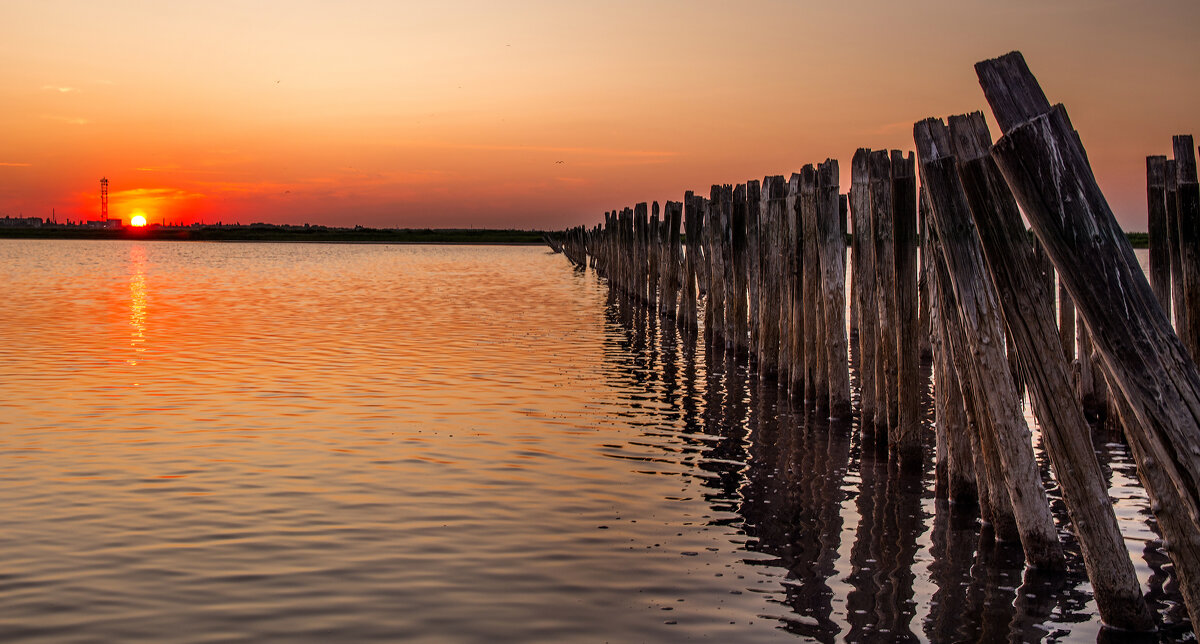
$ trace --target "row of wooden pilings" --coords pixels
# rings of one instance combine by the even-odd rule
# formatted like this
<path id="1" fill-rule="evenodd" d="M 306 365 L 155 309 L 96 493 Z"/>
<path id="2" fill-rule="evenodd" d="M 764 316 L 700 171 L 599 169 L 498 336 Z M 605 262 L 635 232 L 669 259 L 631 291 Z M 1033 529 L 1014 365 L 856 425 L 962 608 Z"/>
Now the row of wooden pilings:
<path id="1" fill-rule="evenodd" d="M 839 195 L 839 164 L 831 159 L 790 176 L 713 187 L 707 198 L 687 193 L 683 202 L 667 202 L 661 220 L 657 203 L 605 213 L 603 226 L 568 230 L 552 240 L 576 265 L 591 265 L 612 287 L 664 316 L 676 318 L 684 332 L 699 332 L 751 357 L 762 375 L 775 376 L 792 397 L 837 420 L 852 415 L 846 311 L 846 232 L 851 232 L 851 325 L 858 341 L 859 422 L 864 444 L 887 445 L 903 466 L 921 463 L 923 442 L 919 403 L 924 383 L 919 368 L 923 344 L 931 347 L 935 388 L 937 492 L 958 508 L 977 507 L 997 539 L 1020 541 L 1029 566 L 1053 571 L 1066 565 L 1020 403 L 1022 386 L 1027 392 L 1077 537 L 1102 620 L 1116 629 L 1145 630 L 1155 628 L 1118 527 L 1084 413 L 1084 402 L 1101 398 L 1116 411 L 1148 495 L 1190 614 L 1200 616 L 1200 377 L 1187 349 L 1200 346 L 1200 201 L 1191 137 L 1176 137 L 1173 162 L 1154 156 L 1148 162 L 1152 290 L 1093 176 L 1080 140 L 1061 105 L 1051 106 L 1018 51 L 976 66 L 982 88 L 1004 135 L 994 146 L 982 113 L 926 120 L 913 126 L 917 155 L 860 149 L 852 159 L 849 195 Z M 1180 331 L 1177 336 L 1166 313 L 1173 308 Z M 1023 211 L 1036 239 L 1024 229 Z"/>

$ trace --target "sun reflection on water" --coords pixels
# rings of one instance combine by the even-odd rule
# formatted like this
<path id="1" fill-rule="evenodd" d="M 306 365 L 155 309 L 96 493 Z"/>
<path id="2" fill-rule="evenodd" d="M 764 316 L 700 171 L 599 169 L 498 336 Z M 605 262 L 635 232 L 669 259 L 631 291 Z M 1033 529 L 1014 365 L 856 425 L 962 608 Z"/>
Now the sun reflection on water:
<path id="1" fill-rule="evenodd" d="M 131 329 L 130 345 L 135 354 L 126 361 L 129 365 L 134 366 L 138 365 L 138 355 L 145 351 L 146 328 L 147 284 L 145 272 L 147 261 L 145 249 L 142 245 L 135 245 L 130 248 L 130 262 L 132 269 L 129 286 L 130 296 L 129 322 Z"/>

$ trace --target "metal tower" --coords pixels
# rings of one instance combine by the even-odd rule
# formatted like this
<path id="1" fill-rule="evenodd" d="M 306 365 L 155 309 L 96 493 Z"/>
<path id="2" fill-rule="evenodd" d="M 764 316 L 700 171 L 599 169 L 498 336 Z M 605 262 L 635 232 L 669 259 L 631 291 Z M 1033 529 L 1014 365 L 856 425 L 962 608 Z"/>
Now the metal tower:
<path id="1" fill-rule="evenodd" d="M 101 190 L 100 194 L 101 200 L 101 218 L 104 222 L 108 220 L 108 182 L 107 178 L 102 178 L 100 181 Z"/>

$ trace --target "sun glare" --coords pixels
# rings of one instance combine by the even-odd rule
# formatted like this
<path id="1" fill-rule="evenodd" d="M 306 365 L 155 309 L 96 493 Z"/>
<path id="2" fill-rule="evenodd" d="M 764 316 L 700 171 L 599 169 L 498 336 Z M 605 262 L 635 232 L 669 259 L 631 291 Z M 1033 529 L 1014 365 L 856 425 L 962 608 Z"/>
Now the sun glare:
<path id="1" fill-rule="evenodd" d="M 135 227 L 144 227 L 147 223 L 146 217 L 143 214 L 139 213 L 133 215 L 130 221 L 131 225 Z"/>

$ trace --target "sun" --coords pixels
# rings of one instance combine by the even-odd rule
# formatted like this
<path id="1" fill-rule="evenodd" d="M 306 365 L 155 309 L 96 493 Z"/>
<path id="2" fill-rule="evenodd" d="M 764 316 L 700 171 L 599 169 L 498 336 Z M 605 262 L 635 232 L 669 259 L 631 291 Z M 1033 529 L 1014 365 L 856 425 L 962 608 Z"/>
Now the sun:
<path id="1" fill-rule="evenodd" d="M 131 225 L 135 227 L 141 227 L 146 226 L 147 220 L 144 214 L 138 212 L 133 215 L 130 221 Z"/>

